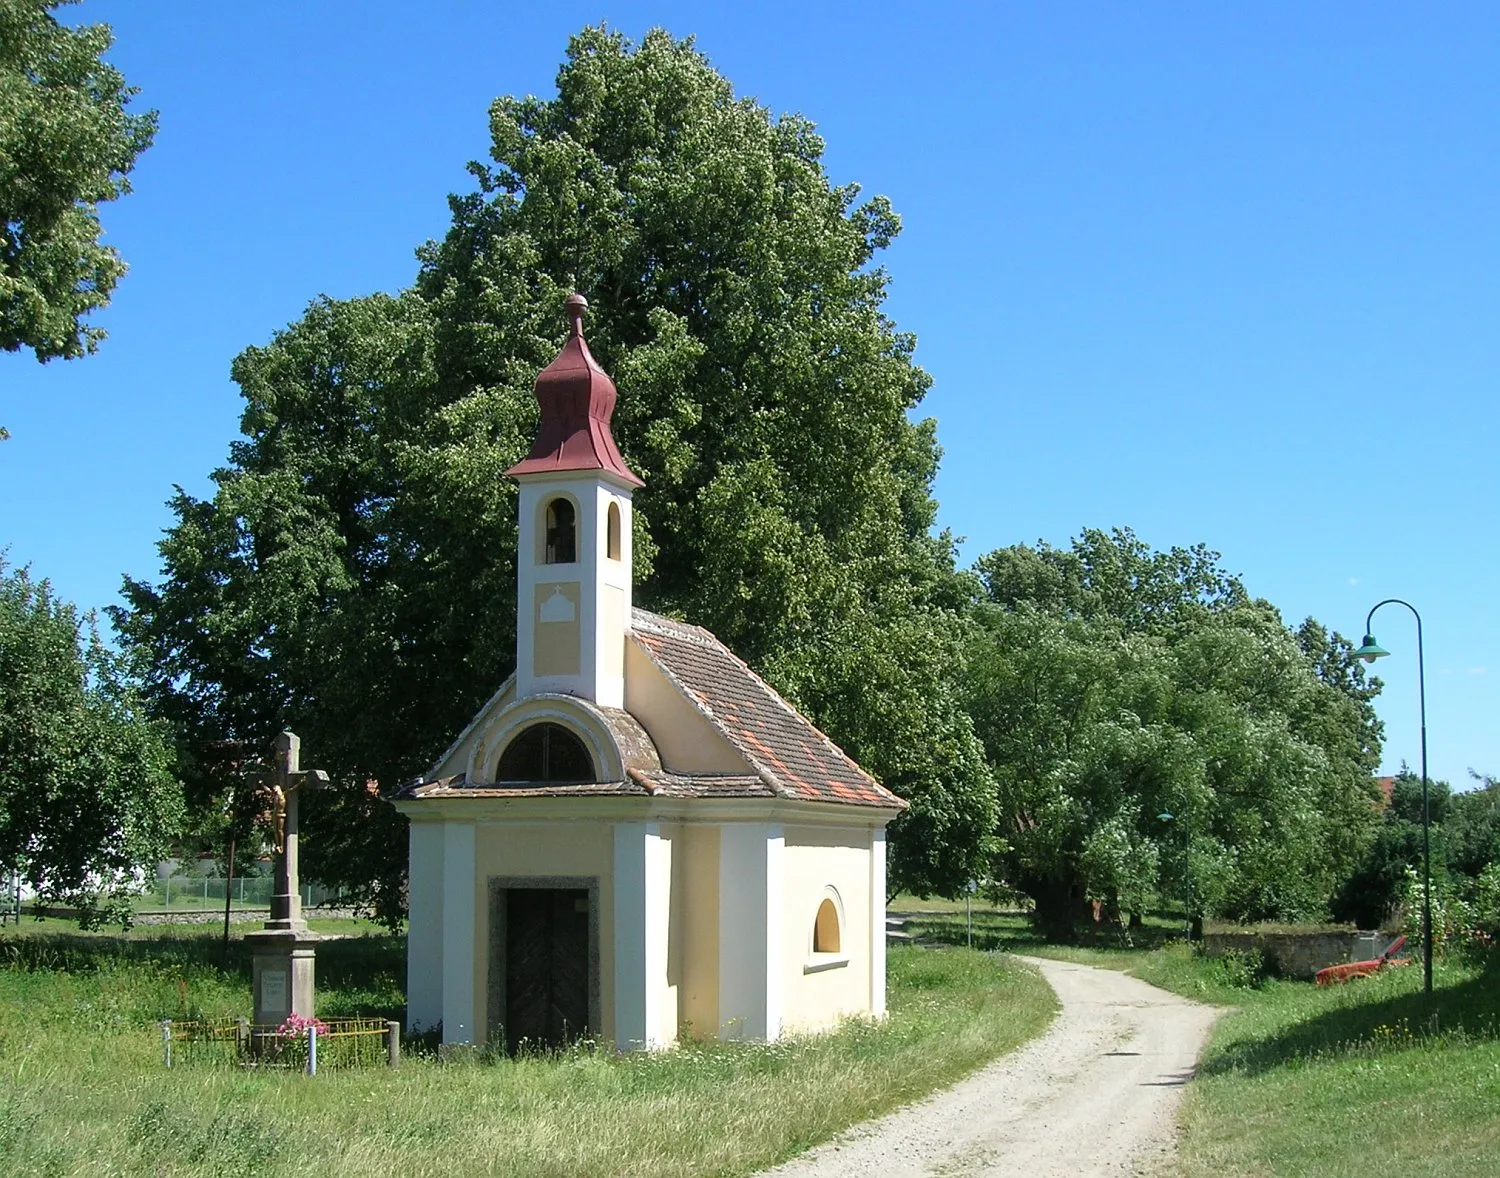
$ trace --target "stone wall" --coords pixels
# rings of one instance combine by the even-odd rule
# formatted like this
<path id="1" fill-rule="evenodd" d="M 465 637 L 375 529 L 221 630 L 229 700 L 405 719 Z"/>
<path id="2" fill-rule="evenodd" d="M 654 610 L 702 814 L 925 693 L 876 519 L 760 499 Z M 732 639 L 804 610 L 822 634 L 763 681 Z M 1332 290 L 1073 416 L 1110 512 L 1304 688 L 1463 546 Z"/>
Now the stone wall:
<path id="1" fill-rule="evenodd" d="M 1317 971 L 1328 966 L 1376 958 L 1396 939 L 1378 932 L 1339 930 L 1299 933 L 1278 933 L 1249 931 L 1209 932 L 1203 938 L 1204 952 L 1210 956 L 1222 956 L 1231 952 L 1260 951 L 1273 971 L 1283 977 L 1310 980 Z"/>

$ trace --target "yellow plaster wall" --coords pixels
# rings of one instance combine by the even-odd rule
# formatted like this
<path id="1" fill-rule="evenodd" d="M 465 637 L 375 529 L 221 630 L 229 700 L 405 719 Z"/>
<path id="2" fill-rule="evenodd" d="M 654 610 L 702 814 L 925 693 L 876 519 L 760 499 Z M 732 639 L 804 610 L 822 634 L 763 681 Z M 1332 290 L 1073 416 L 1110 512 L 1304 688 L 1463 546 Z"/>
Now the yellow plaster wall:
<path id="1" fill-rule="evenodd" d="M 577 675 L 580 670 L 581 630 L 580 587 L 577 582 L 549 582 L 538 583 L 534 588 L 533 674 L 540 676 Z M 553 596 L 558 591 L 573 606 L 573 618 L 568 621 L 543 622 L 541 614 L 543 603 Z"/>
<path id="2" fill-rule="evenodd" d="M 789 827 L 784 831 L 783 938 L 784 986 L 783 1028 L 788 1031 L 814 1031 L 834 1027 L 843 1016 L 868 1013 L 870 986 L 870 829 Z M 847 956 L 848 964 L 811 973 L 804 968 L 811 962 L 831 959 L 812 955 L 812 939 L 817 910 L 826 895 L 826 885 L 833 885 L 842 901 L 841 956 Z"/>
<path id="3" fill-rule="evenodd" d="M 495 876 L 597 876 L 599 880 L 599 957 L 601 1037 L 607 1041 L 614 1038 L 613 965 L 614 950 L 613 833 L 610 823 L 549 822 L 483 824 L 477 828 L 475 853 L 476 877 L 475 1027 L 477 1043 L 488 1040 L 489 880 Z"/>
<path id="4" fill-rule="evenodd" d="M 680 867 L 673 880 L 674 901 L 679 915 L 672 928 L 677 937 L 682 968 L 679 995 L 679 1021 L 694 1038 L 712 1038 L 718 1029 L 719 951 L 719 827 L 712 825 L 685 824 L 680 828 L 679 853 L 674 856 L 674 868 Z"/>
<path id="5" fill-rule="evenodd" d="M 684 773 L 721 773 L 744 774 L 752 771 L 730 744 L 681 695 L 655 664 L 632 642 L 627 641 L 625 648 L 625 708 L 638 720 L 651 736 L 667 769 Z"/>

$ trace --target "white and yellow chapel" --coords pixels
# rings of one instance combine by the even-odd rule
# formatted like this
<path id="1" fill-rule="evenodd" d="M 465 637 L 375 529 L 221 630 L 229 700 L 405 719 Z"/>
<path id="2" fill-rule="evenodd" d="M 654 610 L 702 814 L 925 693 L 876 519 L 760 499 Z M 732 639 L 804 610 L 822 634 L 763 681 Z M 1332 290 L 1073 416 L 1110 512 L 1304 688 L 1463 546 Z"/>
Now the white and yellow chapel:
<path id="1" fill-rule="evenodd" d="M 551 1046 L 590 1036 L 629 1050 L 667 1046 L 682 1036 L 761 1039 L 830 1028 L 849 1016 L 882 1017 L 885 1009 L 886 825 L 906 804 L 863 771 L 707 630 L 632 607 L 632 493 L 644 484 L 627 466 L 610 431 L 617 388 L 591 355 L 583 334 L 584 298 L 568 298 L 570 334 L 559 356 L 536 379 L 540 429 L 531 454 L 507 473 L 519 483 L 517 667 L 425 776 L 398 791 L 392 801 L 409 819 L 408 1030 L 440 1029 L 444 1043 Z"/>

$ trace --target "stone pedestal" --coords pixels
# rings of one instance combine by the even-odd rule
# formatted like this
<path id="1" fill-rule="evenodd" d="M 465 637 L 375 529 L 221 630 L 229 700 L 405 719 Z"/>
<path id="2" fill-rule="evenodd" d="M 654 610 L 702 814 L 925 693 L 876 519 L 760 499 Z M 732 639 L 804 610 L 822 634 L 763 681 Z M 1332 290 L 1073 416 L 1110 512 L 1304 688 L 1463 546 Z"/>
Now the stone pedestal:
<path id="1" fill-rule="evenodd" d="M 254 1005 L 253 1022 L 256 1027 L 279 1027 L 292 1012 L 310 1018 L 315 1015 L 315 946 L 323 937 L 303 928 L 267 928 L 246 934 L 246 941 L 251 946 Z"/>

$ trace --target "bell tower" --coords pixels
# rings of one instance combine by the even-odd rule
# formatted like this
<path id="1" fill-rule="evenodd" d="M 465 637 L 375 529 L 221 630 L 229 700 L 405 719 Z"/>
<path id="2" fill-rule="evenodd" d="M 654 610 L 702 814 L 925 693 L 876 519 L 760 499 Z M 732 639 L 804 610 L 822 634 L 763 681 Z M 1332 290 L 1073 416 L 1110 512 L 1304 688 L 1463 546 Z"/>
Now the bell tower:
<path id="1" fill-rule="evenodd" d="M 538 377 L 535 387 L 541 418 L 537 438 L 528 457 L 506 472 L 519 483 L 517 662 L 516 698 L 547 692 L 571 693 L 608 707 L 623 708 L 625 639 L 630 626 L 632 602 L 631 558 L 632 492 L 644 482 L 627 467 L 611 434 L 610 424 L 618 389 L 590 354 L 582 329 L 587 301 L 576 292 L 565 301 L 571 333 L 559 355 Z"/>

